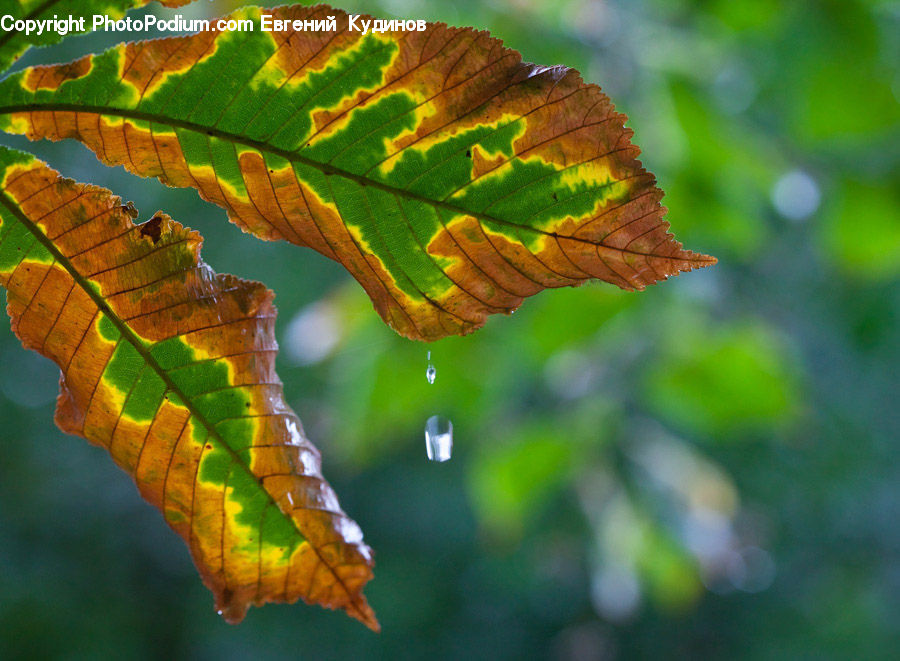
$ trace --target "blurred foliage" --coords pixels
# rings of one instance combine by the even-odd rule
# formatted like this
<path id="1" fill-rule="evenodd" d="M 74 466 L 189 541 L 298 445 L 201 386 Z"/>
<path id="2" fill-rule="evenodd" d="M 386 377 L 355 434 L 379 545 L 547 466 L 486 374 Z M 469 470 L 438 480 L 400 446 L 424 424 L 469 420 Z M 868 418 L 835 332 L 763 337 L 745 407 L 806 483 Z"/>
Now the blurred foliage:
<path id="1" fill-rule="evenodd" d="M 50 364 L 22 351 L 5 324 L 0 335 L 0 658 L 465 658 L 469 659 L 764 658 L 892 658 L 900 639 L 900 471 L 898 467 L 900 330 L 900 4 L 894 0 L 568 0 L 553 4 L 539 0 L 351 0 L 343 8 L 387 17 L 422 18 L 488 29 L 533 62 L 573 65 L 606 90 L 629 117 L 646 166 L 658 175 L 678 238 L 721 259 L 719 265 L 634 294 L 603 285 L 544 292 L 474 335 L 425 346 L 400 339 L 380 322 L 360 288 L 336 265 L 307 250 L 249 240 L 192 191 L 167 189 L 100 165 L 77 144 L 35 144 L 3 136 L 4 143 L 33 150 L 68 175 L 103 185 L 136 202 L 144 219 L 160 208 L 207 236 L 204 256 L 217 270 L 259 279 L 278 292 L 281 375 L 289 398 L 323 453 L 326 473 L 377 554 L 376 579 L 367 590 L 385 628 L 378 637 L 336 614 L 296 605 L 255 608 L 236 629 L 219 621 L 182 545 L 103 452 L 62 434 L 51 425 L 55 376 Z M 425 461 L 423 423 L 436 412 L 452 419 L 455 432 L 455 457 L 444 465 Z M 27 55 L 19 66 L 66 59 L 119 41 L 123 35 L 95 34 Z M 197 2 L 179 13 L 223 14 L 238 3 Z M 425 380 L 428 349 L 438 374 L 433 386 Z"/>

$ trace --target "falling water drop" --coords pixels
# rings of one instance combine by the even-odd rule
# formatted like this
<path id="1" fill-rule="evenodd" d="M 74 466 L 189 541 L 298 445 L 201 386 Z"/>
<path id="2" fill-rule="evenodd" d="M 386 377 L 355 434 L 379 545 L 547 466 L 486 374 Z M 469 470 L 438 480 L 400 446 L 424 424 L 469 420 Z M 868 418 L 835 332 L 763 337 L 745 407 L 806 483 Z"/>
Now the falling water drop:
<path id="1" fill-rule="evenodd" d="M 436 369 L 433 364 L 431 364 L 431 353 L 430 349 L 427 353 L 427 357 L 428 365 L 426 371 L 426 378 L 429 384 L 433 384 L 435 380 L 436 376 Z"/>
<path id="2" fill-rule="evenodd" d="M 445 418 L 436 415 L 431 417 L 427 420 L 425 428 L 426 450 L 428 459 L 432 461 L 441 462 L 447 461 L 451 458 L 453 443 L 453 429 L 452 422 Z"/>

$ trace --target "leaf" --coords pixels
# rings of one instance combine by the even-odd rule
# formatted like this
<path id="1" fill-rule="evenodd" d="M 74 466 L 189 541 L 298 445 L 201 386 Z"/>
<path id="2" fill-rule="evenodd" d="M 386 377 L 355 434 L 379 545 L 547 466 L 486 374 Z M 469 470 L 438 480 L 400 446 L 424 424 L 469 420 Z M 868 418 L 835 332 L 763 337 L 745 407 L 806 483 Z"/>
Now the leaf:
<path id="1" fill-rule="evenodd" d="M 151 0 L 0 0 L 0 16 L 10 16 L 13 21 L 22 20 L 43 21 L 57 16 L 64 19 L 70 16 L 76 19 L 84 18 L 85 30 L 75 30 L 71 33 L 91 31 L 91 17 L 96 14 L 106 15 L 113 20 L 121 19 L 128 10 L 146 5 Z M 62 41 L 66 35 L 61 35 L 59 29 L 44 29 L 38 34 L 33 30 L 31 34 L 18 30 L 0 31 L 0 72 L 5 71 L 32 46 L 47 46 Z M 191 0 L 160 0 L 161 4 L 168 7 L 177 7 L 185 4 Z"/>
<path id="2" fill-rule="evenodd" d="M 138 212 L 105 189 L 68 180 L 30 156 L 0 147 L 0 282 L 8 291 L 8 309 L 14 331 L 26 347 L 51 358 L 62 370 L 55 422 L 62 428 L 108 450 L 116 463 L 133 477 L 143 497 L 161 510 L 168 524 L 186 541 L 202 577 L 228 622 L 241 621 L 250 603 L 305 601 L 343 609 L 375 630 L 379 625 L 360 590 L 371 577 L 372 557 L 358 526 L 341 511 L 334 492 L 321 475 L 319 453 L 304 435 L 299 419 L 284 402 L 281 383 L 275 372 L 274 308 L 271 293 L 261 284 L 214 273 L 199 257 L 202 237 L 159 212 L 140 226 L 131 222 Z"/>
<path id="3" fill-rule="evenodd" d="M 628 289 L 639 289 L 681 271 L 712 264 L 715 258 L 686 251 L 669 233 L 654 176 L 642 168 L 624 120 L 597 86 L 584 84 L 576 70 L 521 63 L 521 56 L 485 33 L 432 23 L 422 32 L 351 32 L 347 15 L 323 5 L 265 10 L 277 18 L 321 20 L 336 15 L 337 31 L 262 32 L 259 8 L 245 8 L 231 18 L 254 20 L 254 31 L 201 32 L 192 36 L 126 44 L 67 65 L 31 68 L 0 83 L 0 128 L 36 139 L 76 138 L 87 145 L 104 161 L 175 186 L 191 186 L 226 210 L 231 220 L 255 236 L 308 246 L 343 264 L 366 290 L 384 320 L 406 337 L 429 340 L 479 329 L 491 313 L 515 311 L 524 298 L 545 288 L 577 285 L 595 277 Z"/>

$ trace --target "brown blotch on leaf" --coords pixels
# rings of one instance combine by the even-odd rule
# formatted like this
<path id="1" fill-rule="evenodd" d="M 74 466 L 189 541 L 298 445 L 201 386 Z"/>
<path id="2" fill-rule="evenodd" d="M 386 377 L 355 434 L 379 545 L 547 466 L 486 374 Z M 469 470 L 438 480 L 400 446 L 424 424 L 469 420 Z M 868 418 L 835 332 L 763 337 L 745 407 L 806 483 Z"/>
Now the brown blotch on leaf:
<path id="1" fill-rule="evenodd" d="M 143 237 L 148 237 L 154 244 L 157 244 L 161 236 L 162 228 L 162 217 L 157 215 L 150 220 L 140 226 L 139 234 Z"/>
<path id="2" fill-rule="evenodd" d="M 75 61 L 62 65 L 35 67 L 29 70 L 24 81 L 25 88 L 32 92 L 42 89 L 56 90 L 66 81 L 83 77 L 90 72 L 92 65 L 92 55 L 87 55 Z"/>

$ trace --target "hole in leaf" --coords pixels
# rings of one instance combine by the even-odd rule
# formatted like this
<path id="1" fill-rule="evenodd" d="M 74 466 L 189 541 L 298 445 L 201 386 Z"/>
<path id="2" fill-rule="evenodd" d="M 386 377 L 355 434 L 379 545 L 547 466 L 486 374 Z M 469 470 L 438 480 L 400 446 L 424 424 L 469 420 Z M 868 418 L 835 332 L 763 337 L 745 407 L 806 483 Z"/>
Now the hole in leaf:
<path id="1" fill-rule="evenodd" d="M 161 236 L 162 226 L 162 218 L 159 216 L 154 216 L 152 219 L 141 225 L 140 232 L 139 230 L 140 236 L 148 238 L 155 244 L 157 244 Z"/>

